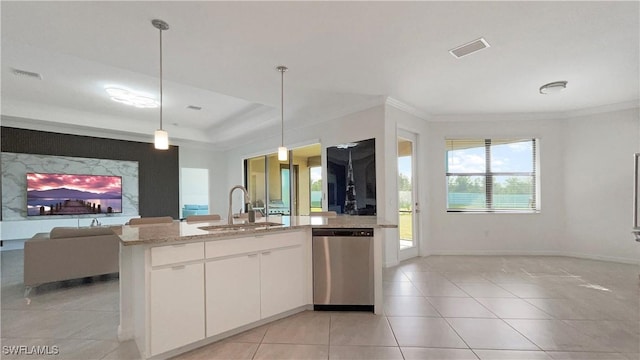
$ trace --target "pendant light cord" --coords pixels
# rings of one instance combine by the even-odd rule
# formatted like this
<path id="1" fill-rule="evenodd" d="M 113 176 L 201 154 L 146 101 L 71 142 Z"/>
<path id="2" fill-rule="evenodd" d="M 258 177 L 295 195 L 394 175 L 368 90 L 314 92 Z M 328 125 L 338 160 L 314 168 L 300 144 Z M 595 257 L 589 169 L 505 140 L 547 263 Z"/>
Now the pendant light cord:
<path id="1" fill-rule="evenodd" d="M 281 72 L 281 146 L 284 147 L 284 73 L 285 69 L 282 69 Z"/>
<path id="2" fill-rule="evenodd" d="M 164 31 L 160 28 L 159 30 L 160 34 L 160 66 L 160 130 L 164 129 L 163 128 L 163 74 L 163 67 L 162 46 L 162 31 Z"/>

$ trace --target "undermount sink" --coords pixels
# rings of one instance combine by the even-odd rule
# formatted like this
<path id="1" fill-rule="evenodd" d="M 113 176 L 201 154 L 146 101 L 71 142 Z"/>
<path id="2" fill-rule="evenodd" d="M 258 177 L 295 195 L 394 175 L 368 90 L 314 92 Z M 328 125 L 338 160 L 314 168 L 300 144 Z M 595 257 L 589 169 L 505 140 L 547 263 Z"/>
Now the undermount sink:
<path id="1" fill-rule="evenodd" d="M 199 227 L 199 229 L 210 231 L 231 230 L 242 230 L 263 229 L 261 228 L 267 229 L 273 227 L 283 226 L 284 224 L 280 223 L 270 222 L 257 222 L 255 223 L 248 223 L 228 224 L 207 226 Z"/>

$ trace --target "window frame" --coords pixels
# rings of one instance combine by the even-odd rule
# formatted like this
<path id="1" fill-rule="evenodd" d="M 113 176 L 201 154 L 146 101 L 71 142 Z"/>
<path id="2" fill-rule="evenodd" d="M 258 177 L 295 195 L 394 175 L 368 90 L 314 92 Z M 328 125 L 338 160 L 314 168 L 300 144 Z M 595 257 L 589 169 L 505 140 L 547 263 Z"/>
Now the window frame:
<path id="1" fill-rule="evenodd" d="M 445 148 L 448 141 L 484 141 L 484 148 L 485 172 L 448 172 L 448 155 L 449 149 L 447 148 L 445 152 L 445 160 L 446 168 L 445 172 L 446 194 L 446 213 L 497 213 L 520 214 L 533 214 L 540 213 L 540 207 L 539 164 L 539 138 L 527 137 L 517 137 L 509 138 L 505 137 L 493 138 L 482 138 L 445 138 Z M 532 142 L 532 172 L 493 172 L 491 169 L 491 151 L 492 141 L 498 141 L 513 140 L 513 142 L 529 140 Z M 531 207 L 524 209 L 494 208 L 493 200 L 494 192 L 494 178 L 500 176 L 527 176 L 532 178 L 532 193 L 533 197 Z M 452 176 L 463 176 L 468 177 L 475 176 L 484 178 L 485 208 L 473 209 L 458 209 L 449 207 L 449 178 Z"/>
<path id="2" fill-rule="evenodd" d="M 322 165 L 314 165 L 308 167 L 309 175 L 309 211 L 311 215 L 314 212 L 322 212 L 322 201 L 323 197 L 321 194 L 320 207 L 320 208 L 315 207 L 315 208 L 312 205 L 313 201 L 312 200 L 312 194 L 313 190 L 311 189 L 312 187 L 313 182 L 311 174 L 313 169 L 319 169 L 321 177 L 321 182 L 322 180 Z M 319 209 L 319 210 L 314 211 L 313 209 Z"/>

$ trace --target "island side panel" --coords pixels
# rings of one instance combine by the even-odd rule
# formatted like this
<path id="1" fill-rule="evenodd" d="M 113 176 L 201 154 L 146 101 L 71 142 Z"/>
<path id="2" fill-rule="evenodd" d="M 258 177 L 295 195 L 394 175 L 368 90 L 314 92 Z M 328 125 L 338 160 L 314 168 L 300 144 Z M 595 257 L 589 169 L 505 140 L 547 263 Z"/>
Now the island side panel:
<path id="1" fill-rule="evenodd" d="M 313 265 L 312 242 L 312 229 L 308 229 L 304 232 L 305 240 L 305 249 L 306 253 L 305 257 L 306 275 L 306 280 L 305 284 L 306 288 L 305 297 L 305 301 L 308 310 L 313 310 Z"/>
<path id="2" fill-rule="evenodd" d="M 382 247 L 385 229 L 379 228 L 374 230 L 373 244 L 374 246 L 374 262 L 373 266 L 374 276 L 374 314 L 383 314 L 384 307 L 383 300 L 382 266 L 383 262 L 383 254 Z"/>
<path id="3" fill-rule="evenodd" d="M 149 297 L 149 275 L 147 270 L 150 266 L 150 253 L 149 246 L 133 246 L 132 252 L 133 286 L 132 297 L 134 313 L 133 315 L 134 327 L 134 338 L 142 358 L 147 359 L 150 355 L 150 340 L 149 335 L 150 331 L 149 316 L 150 309 L 149 308 L 151 299 Z"/>
<path id="4" fill-rule="evenodd" d="M 119 276 L 120 323 L 118 327 L 118 339 L 120 342 L 134 339 L 133 308 L 133 301 L 132 256 L 132 247 L 124 246 L 121 242 L 120 247 Z"/>
<path id="5" fill-rule="evenodd" d="M 146 298 L 146 280 L 145 267 L 146 265 L 145 246 L 126 246 L 120 243 L 120 272 L 119 276 L 120 298 L 120 324 L 118 328 L 118 341 L 134 340 L 142 357 L 146 358 L 148 346 L 146 342 L 146 334 L 147 328 L 145 319 L 147 310 L 145 306 Z"/>

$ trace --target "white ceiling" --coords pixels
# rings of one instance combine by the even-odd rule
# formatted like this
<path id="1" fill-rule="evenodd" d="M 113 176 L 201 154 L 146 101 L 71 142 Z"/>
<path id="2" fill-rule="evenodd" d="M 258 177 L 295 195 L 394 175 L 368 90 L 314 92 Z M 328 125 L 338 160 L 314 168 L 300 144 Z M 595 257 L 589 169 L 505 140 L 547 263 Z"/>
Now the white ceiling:
<path id="1" fill-rule="evenodd" d="M 164 123 L 172 139 L 210 143 L 225 148 L 258 134 L 279 136 L 280 76 L 274 66 L 287 65 L 291 70 L 285 74 L 285 127 L 290 129 L 376 104 L 390 96 L 437 120 L 460 114 L 559 113 L 607 105 L 638 102 L 640 77 L 639 1 L 567 2 L 158 2 L 51 2 L 1 1 L 2 114 L 6 119 L 27 118 L 79 127 L 148 135 L 158 127 L 159 109 L 138 109 L 110 101 L 103 87 L 116 84 L 158 98 L 159 44 L 158 31 L 150 23 L 153 18 L 163 19 L 172 27 L 163 34 L 164 62 Z M 492 47 L 458 60 L 451 56 L 447 50 L 483 36 Z M 555 96 L 538 94 L 541 84 L 560 80 L 568 81 L 568 90 Z M 10 72 L 14 68 L 40 73 L 42 80 L 17 77 Z M 187 110 L 188 105 L 202 106 L 202 111 Z"/>

